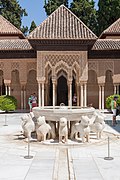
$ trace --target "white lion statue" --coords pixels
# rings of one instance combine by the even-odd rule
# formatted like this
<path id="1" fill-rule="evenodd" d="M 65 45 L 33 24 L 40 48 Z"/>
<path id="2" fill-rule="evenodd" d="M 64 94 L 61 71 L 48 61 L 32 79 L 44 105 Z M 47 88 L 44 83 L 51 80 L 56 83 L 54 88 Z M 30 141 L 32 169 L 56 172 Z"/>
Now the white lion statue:
<path id="1" fill-rule="evenodd" d="M 74 135 L 79 132 L 81 139 L 82 137 L 82 142 L 85 142 L 85 138 L 86 136 L 86 141 L 89 142 L 89 137 L 90 129 L 89 125 L 90 123 L 90 119 L 86 116 L 81 116 L 81 119 L 80 123 L 73 124 L 71 128 L 71 135 L 70 136 L 72 140 L 74 136 Z"/>
<path id="2" fill-rule="evenodd" d="M 37 120 L 37 126 L 38 126 L 36 130 L 37 136 L 37 140 L 40 141 L 45 141 L 47 137 L 46 137 L 49 132 L 51 129 L 50 125 L 46 123 L 45 118 L 45 116 L 40 116 Z"/>
<path id="3" fill-rule="evenodd" d="M 103 129 L 105 128 L 105 124 L 104 119 L 105 121 L 105 115 L 101 113 L 95 112 L 94 115 L 95 115 L 95 119 L 93 123 L 91 124 L 90 125 L 90 129 L 91 131 L 96 133 L 97 135 L 97 139 L 100 139 L 102 136 Z"/>
<path id="4" fill-rule="evenodd" d="M 30 140 L 31 138 L 31 133 L 35 131 L 35 125 L 30 115 L 31 114 L 28 114 L 24 115 L 22 118 L 21 116 L 22 124 L 23 133 L 25 136 L 26 137 Z"/>
<path id="5" fill-rule="evenodd" d="M 60 118 L 59 125 L 59 143 L 62 142 L 63 143 L 67 143 L 68 139 L 68 133 L 67 120 L 65 117 L 61 117 L 63 118 Z"/>

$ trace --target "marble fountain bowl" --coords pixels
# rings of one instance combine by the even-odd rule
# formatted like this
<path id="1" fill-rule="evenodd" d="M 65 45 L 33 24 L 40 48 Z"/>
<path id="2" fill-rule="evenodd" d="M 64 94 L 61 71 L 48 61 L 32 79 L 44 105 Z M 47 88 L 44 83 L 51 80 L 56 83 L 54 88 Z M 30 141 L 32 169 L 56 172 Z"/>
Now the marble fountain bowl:
<path id="1" fill-rule="evenodd" d="M 45 119 L 48 121 L 59 121 L 61 117 L 63 117 L 67 118 L 67 121 L 80 121 L 80 117 L 84 115 L 88 116 L 92 116 L 95 111 L 95 108 L 91 107 L 87 107 L 83 108 L 79 107 L 75 106 L 77 107 L 72 107 L 72 108 L 68 106 L 54 106 L 56 107 L 48 106 L 43 107 L 45 108 L 39 107 L 34 107 L 32 111 L 33 111 L 35 118 L 38 118 L 40 116 L 45 116 Z"/>
<path id="2" fill-rule="evenodd" d="M 85 107 L 71 106 L 73 107 L 65 106 L 54 106 L 56 107 L 48 106 L 43 107 L 34 107 L 32 110 L 35 117 L 36 118 L 34 119 L 43 118 L 39 116 L 45 116 L 45 120 L 47 121 L 47 124 L 52 125 L 51 127 L 55 135 L 55 137 L 49 138 L 46 135 L 46 139 L 42 142 L 45 144 L 53 144 L 55 145 L 60 143 L 70 145 L 78 144 L 79 146 L 79 142 L 82 142 L 84 145 L 84 142 L 94 142 L 92 143 L 96 142 L 101 139 L 101 134 L 103 131 L 105 124 L 104 122 L 101 126 L 101 122 L 99 124 L 100 127 L 98 129 L 98 123 L 96 128 L 95 124 L 91 134 L 91 127 L 88 125 L 94 124 L 93 121 L 96 113 L 96 109 L 92 107 Z M 61 124 L 61 118 L 62 120 L 64 119 L 66 123 L 63 127 L 63 124 Z M 75 136 L 77 131 L 78 132 L 79 132 L 80 137 Z M 81 117 L 84 116 L 88 116 L 88 118 L 86 117 Z M 82 119 L 86 118 L 86 120 L 85 121 Z M 100 122 L 101 121 L 101 117 L 98 118 L 100 118 Z M 103 119 L 105 118 L 102 118 L 103 122 L 104 121 Z M 106 138 L 106 135 L 103 136 Z M 41 130 L 41 126 L 42 126 L 41 124 L 40 128 Z M 90 121 L 87 120 L 89 119 Z M 84 125 L 83 123 L 84 121 Z M 52 142 L 51 140 L 52 138 Z"/>

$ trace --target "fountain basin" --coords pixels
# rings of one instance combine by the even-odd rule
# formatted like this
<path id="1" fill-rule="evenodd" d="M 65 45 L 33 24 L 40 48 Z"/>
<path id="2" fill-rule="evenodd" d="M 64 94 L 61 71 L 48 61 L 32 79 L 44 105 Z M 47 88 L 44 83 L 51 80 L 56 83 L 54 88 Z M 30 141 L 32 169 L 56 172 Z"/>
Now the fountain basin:
<path id="1" fill-rule="evenodd" d="M 61 117 L 63 117 L 67 118 L 67 121 L 80 121 L 81 116 L 84 115 L 94 115 L 92 114 L 96 111 L 95 110 L 93 107 L 83 108 L 78 107 L 74 108 L 70 108 L 66 106 L 62 107 L 61 106 L 53 107 L 55 108 L 48 106 L 50 107 L 46 106 L 45 105 L 44 109 L 39 107 L 34 107 L 32 111 L 33 111 L 35 117 L 38 118 L 40 116 L 45 116 L 45 119 L 48 121 L 59 121 Z"/>

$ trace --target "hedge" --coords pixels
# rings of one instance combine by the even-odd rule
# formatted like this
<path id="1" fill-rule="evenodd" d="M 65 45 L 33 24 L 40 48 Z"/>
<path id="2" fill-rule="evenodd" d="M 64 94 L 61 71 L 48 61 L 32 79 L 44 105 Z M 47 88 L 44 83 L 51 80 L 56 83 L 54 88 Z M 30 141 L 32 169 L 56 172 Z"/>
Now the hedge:
<path id="1" fill-rule="evenodd" d="M 111 101 L 114 97 L 115 96 L 119 97 L 118 98 L 117 101 L 117 105 L 120 106 L 120 95 L 116 94 L 112 95 L 110 95 L 110 96 L 106 98 L 106 107 L 107 109 L 111 109 Z"/>
<path id="2" fill-rule="evenodd" d="M 8 112 L 6 111 L 12 111 L 16 110 L 17 106 L 17 101 L 15 97 L 7 95 L 4 95 L 0 96 L 0 110 Z"/>

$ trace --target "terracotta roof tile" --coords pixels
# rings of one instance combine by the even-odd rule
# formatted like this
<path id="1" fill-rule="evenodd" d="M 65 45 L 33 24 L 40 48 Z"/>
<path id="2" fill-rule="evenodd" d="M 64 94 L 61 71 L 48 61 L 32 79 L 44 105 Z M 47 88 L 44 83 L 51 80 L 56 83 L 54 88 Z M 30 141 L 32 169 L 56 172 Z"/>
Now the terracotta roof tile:
<path id="1" fill-rule="evenodd" d="M 0 50 L 31 50 L 32 48 L 32 47 L 27 39 L 13 39 L 15 40 L 11 39 L 13 40 L 0 40 Z"/>
<path id="2" fill-rule="evenodd" d="M 6 19 L 1 15 L 0 16 L 0 35 L 5 34 L 11 34 L 9 35 L 14 34 L 19 34 L 23 36 L 24 37 L 23 33 L 12 24 Z"/>
<path id="3" fill-rule="evenodd" d="M 92 50 L 120 50 L 120 40 L 112 39 L 98 39 L 95 43 L 93 47 L 92 46 Z"/>
<path id="4" fill-rule="evenodd" d="M 114 34 L 118 35 L 119 34 L 120 36 L 120 18 L 116 21 L 110 26 L 105 30 L 104 29 L 103 33 L 99 36 L 102 37 L 106 34 L 109 34 L 114 35 Z"/>
<path id="5" fill-rule="evenodd" d="M 46 20 L 27 36 L 30 39 L 96 39 L 97 37 L 84 23 L 67 8 L 63 5 L 61 5 L 58 9 L 51 14 Z"/>

